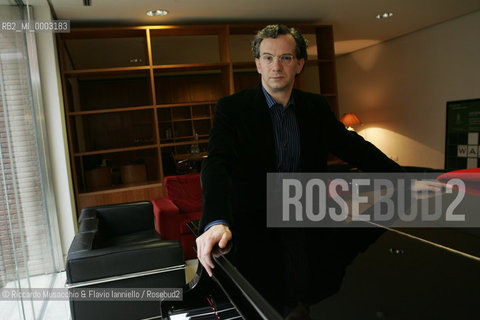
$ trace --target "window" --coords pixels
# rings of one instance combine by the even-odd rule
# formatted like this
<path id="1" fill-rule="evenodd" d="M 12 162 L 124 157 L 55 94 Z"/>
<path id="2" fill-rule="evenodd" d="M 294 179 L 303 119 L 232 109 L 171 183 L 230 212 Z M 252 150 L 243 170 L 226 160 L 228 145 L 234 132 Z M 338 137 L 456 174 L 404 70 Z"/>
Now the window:
<path id="1" fill-rule="evenodd" d="M 35 103 L 36 88 L 32 86 L 32 75 L 35 71 L 28 56 L 27 42 L 31 51 L 34 44 L 26 33 L 0 32 L 0 39 L 0 287 L 28 289 L 33 287 L 48 288 L 54 283 L 49 281 L 36 285 L 32 281 L 34 276 L 48 274 L 55 275 L 62 264 L 60 243 L 56 218 L 55 206 L 48 205 L 52 196 L 47 169 L 47 160 L 45 156 L 42 111 L 39 105 Z M 43 305 L 24 298 L 6 305 L 6 301 L 1 301 L 0 318 L 6 318 L 39 319 L 43 311 Z M 14 6 L 1 6 L 0 21 L 23 20 L 21 9 Z"/>

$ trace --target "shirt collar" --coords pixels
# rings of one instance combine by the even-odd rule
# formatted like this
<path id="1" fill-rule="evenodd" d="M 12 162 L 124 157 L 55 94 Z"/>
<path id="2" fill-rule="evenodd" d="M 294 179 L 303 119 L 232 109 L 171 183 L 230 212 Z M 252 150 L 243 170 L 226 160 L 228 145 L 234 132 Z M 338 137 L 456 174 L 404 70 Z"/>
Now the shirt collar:
<path id="1" fill-rule="evenodd" d="M 266 90 L 262 84 L 262 90 L 266 99 L 269 109 L 273 106 L 277 104 L 278 104 L 273 98 Z M 294 105 L 295 103 L 294 104 L 293 94 L 291 94 L 290 98 L 287 104 L 287 107 L 291 106 L 289 105 Z"/>

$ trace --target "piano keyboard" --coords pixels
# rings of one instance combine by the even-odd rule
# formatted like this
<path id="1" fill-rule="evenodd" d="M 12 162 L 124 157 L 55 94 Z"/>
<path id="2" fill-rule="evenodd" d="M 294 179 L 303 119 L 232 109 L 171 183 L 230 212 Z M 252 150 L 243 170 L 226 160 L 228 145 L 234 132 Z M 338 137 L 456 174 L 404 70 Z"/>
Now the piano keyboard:
<path id="1" fill-rule="evenodd" d="M 178 311 L 170 314 L 169 319 L 172 320 L 182 320 L 186 319 L 203 320 L 226 320 L 243 319 L 234 306 L 230 303 L 224 303 L 216 305 L 216 304 L 211 302 L 211 300 L 207 298 L 209 305 L 207 306 L 194 309 L 191 309 L 186 312 Z"/>

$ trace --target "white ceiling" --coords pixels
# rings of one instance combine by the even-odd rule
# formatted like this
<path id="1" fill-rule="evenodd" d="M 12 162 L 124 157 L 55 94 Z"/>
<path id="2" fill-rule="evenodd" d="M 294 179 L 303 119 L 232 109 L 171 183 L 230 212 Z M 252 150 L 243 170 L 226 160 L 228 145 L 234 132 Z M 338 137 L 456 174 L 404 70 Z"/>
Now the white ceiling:
<path id="1" fill-rule="evenodd" d="M 333 24 L 336 54 L 349 52 L 418 30 L 480 9 L 480 0 L 91 0 L 92 6 L 83 6 L 83 0 L 50 0 L 58 19 L 70 19 L 73 26 L 112 25 L 194 24 L 215 23 L 272 22 L 297 22 Z M 165 9 L 170 12 L 166 17 L 149 17 L 144 14 L 148 9 Z M 384 12 L 392 12 L 394 16 L 385 20 L 376 20 L 375 15 Z M 36 2 L 44 2 L 48 0 L 29 0 L 30 5 Z M 22 0 L 26 4 L 28 0 Z"/>

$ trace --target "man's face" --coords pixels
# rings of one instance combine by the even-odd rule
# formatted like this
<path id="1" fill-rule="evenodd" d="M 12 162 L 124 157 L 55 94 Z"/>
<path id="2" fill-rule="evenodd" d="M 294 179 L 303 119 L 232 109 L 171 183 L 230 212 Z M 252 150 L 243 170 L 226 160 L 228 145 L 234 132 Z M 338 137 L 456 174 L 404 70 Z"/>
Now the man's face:
<path id="1" fill-rule="evenodd" d="M 262 84 L 267 91 L 271 94 L 274 95 L 283 91 L 289 93 L 293 88 L 295 76 L 301 72 L 305 62 L 304 59 L 297 59 L 295 53 L 296 44 L 293 36 L 289 35 L 280 35 L 276 38 L 265 38 L 260 44 L 260 58 L 255 59 L 258 73 L 261 74 Z M 293 60 L 289 63 L 284 59 L 283 64 L 280 58 L 282 56 L 293 56 Z M 265 56 L 271 59 L 273 56 L 273 60 L 269 63 L 261 56 Z"/>

